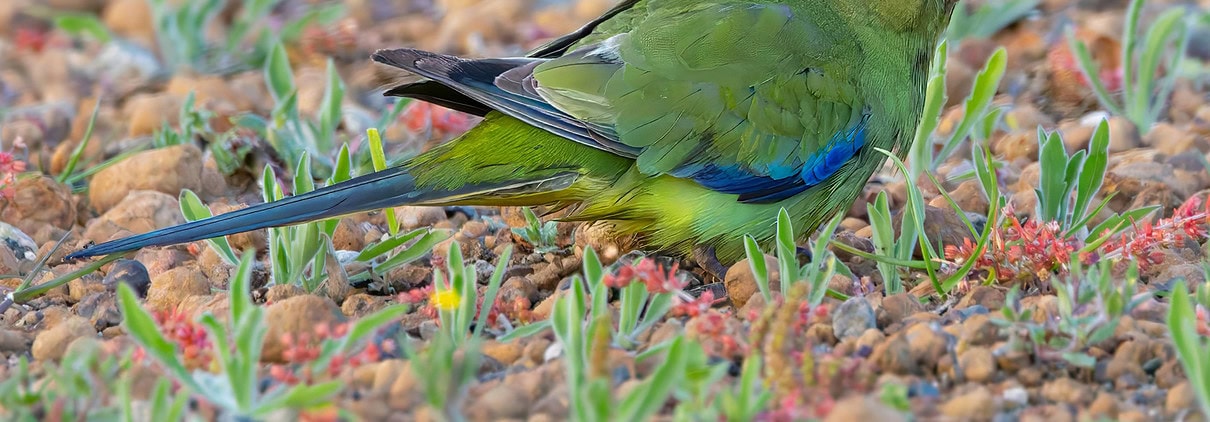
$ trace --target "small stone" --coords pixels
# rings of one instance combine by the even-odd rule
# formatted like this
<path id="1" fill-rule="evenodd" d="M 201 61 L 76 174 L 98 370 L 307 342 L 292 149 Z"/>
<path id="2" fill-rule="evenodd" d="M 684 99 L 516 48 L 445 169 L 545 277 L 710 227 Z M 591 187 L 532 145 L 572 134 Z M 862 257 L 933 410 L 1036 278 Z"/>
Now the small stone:
<path id="1" fill-rule="evenodd" d="M 470 408 L 470 417 L 479 420 L 497 420 L 527 417 L 530 399 L 523 392 L 511 385 L 504 383 L 499 383 L 486 392 L 473 399 Z"/>
<path id="2" fill-rule="evenodd" d="M 1149 345 L 1146 344 L 1147 340 L 1129 340 L 1119 344 L 1107 366 L 1105 373 L 1106 379 L 1116 382 L 1131 382 L 1135 383 L 1142 382 L 1147 377 L 1142 367 L 1142 363 L 1150 358 Z"/>
<path id="3" fill-rule="evenodd" d="M 1156 149 L 1166 155 L 1173 156 L 1189 151 L 1206 151 L 1210 146 L 1205 137 L 1199 136 L 1193 132 L 1179 128 L 1171 123 L 1163 122 L 1157 122 L 1142 139 L 1143 144 Z"/>
<path id="4" fill-rule="evenodd" d="M 1132 410 L 1128 410 L 1120 412 L 1117 419 L 1118 422 L 1139 422 L 1150 421 L 1154 419 L 1149 417 L 1139 410 L 1130 409 Z"/>
<path id="5" fill-rule="evenodd" d="M 231 234 L 225 237 L 233 251 L 238 251 L 250 250 L 263 251 L 267 249 L 267 231 L 263 229 Z M 241 204 L 235 204 L 224 202 L 218 202 L 207 205 L 213 215 L 220 215 L 247 208 L 247 205 Z"/>
<path id="6" fill-rule="evenodd" d="M 499 296 L 499 303 L 508 304 L 514 304 L 521 300 L 531 303 L 535 301 L 538 297 L 538 290 L 529 279 L 521 276 L 515 276 L 507 279 L 501 286 Z"/>
<path id="7" fill-rule="evenodd" d="M 148 308 L 159 311 L 170 311 L 174 309 L 186 298 L 192 296 L 203 296 L 211 294 L 211 286 L 209 282 L 200 271 L 192 267 L 178 267 L 153 278 L 148 291 L 146 303 Z"/>
<path id="8" fill-rule="evenodd" d="M 535 367 L 545 363 L 545 352 L 551 345 L 550 340 L 539 338 L 535 338 L 528 341 L 522 351 L 526 366 Z M 652 344 L 657 344 L 659 343 L 652 342 Z"/>
<path id="9" fill-rule="evenodd" d="M 285 337 L 291 337 L 298 342 L 304 334 L 310 336 L 308 340 L 317 344 L 318 339 L 311 336 L 316 326 L 323 325 L 334 326 L 346 320 L 334 302 L 324 297 L 307 294 L 288 298 L 270 305 L 266 313 L 266 324 L 269 328 L 262 356 L 262 361 L 278 363 L 286 363 L 283 353 L 286 349 Z"/>
<path id="10" fill-rule="evenodd" d="M 104 212 L 118 204 L 133 191 L 146 190 L 158 191 L 176 197 L 182 189 L 201 190 L 202 154 L 200 149 L 192 144 L 182 144 L 174 146 L 138 153 L 98 172 L 92 179 L 89 191 L 90 204 L 99 211 Z"/>
<path id="11" fill-rule="evenodd" d="M 992 379 L 996 373 L 996 366 L 994 358 L 990 350 L 984 347 L 973 347 L 968 349 L 959 355 L 959 364 L 966 381 L 978 383 L 983 383 Z"/>
<path id="12" fill-rule="evenodd" d="M 999 338 L 999 328 L 993 323 L 988 315 L 984 314 L 977 314 L 969 317 L 962 324 L 959 338 L 967 344 L 978 346 L 988 346 L 994 344 Z"/>
<path id="13" fill-rule="evenodd" d="M 150 4 L 143 0 L 112 0 L 106 5 L 102 14 L 102 19 L 106 28 L 123 37 L 137 40 L 149 47 L 153 46 L 155 39 L 155 31 Z"/>
<path id="14" fill-rule="evenodd" d="M 981 385 L 975 385 L 967 391 L 955 394 L 939 406 L 939 410 L 943 415 L 960 420 L 989 420 L 995 415 L 996 407 L 994 397 L 987 388 Z"/>
<path id="15" fill-rule="evenodd" d="M 344 315 L 352 319 L 360 318 L 384 308 L 387 304 L 378 297 L 363 293 L 357 293 L 346 298 L 341 304 L 341 310 Z"/>
<path id="16" fill-rule="evenodd" d="M 127 115 L 128 125 L 128 137 L 135 138 L 135 137 L 151 135 L 157 130 L 161 129 L 164 123 L 174 126 L 178 124 L 182 98 L 168 93 L 142 94 L 131 97 L 123 107 L 123 114 Z M 197 162 L 200 166 L 201 162 L 200 157 Z"/>
<path id="17" fill-rule="evenodd" d="M 155 277 L 173 268 L 184 266 L 195 258 L 186 251 L 175 248 L 164 249 L 156 248 L 144 248 L 135 253 L 133 259 L 141 263 L 148 273 L 149 277 Z"/>
<path id="18" fill-rule="evenodd" d="M 1045 323 L 1059 317 L 1058 302 L 1057 296 L 1051 295 L 1044 295 L 1040 296 L 1029 296 L 1022 298 L 1020 302 L 1023 310 L 1031 310 L 1033 321 L 1039 323 Z"/>
<path id="19" fill-rule="evenodd" d="M 832 325 L 835 336 L 841 339 L 860 337 L 866 330 L 877 327 L 874 311 L 868 300 L 862 296 L 855 296 L 842 303 L 832 314 Z"/>
<path id="20" fill-rule="evenodd" d="M 37 233 L 44 225 L 66 230 L 71 229 L 76 222 L 77 216 L 76 204 L 70 188 L 47 176 L 40 175 L 35 177 L 22 177 L 8 187 L 12 188 L 12 194 L 0 195 L 0 220 L 10 222 L 16 227 L 27 233 Z"/>
<path id="21" fill-rule="evenodd" d="M 179 211 L 179 204 L 175 197 L 156 191 L 133 191 L 123 201 L 97 218 L 89 222 L 84 234 L 84 238 L 95 243 L 99 243 L 110 240 L 119 235 L 125 235 L 148 232 L 153 230 L 183 223 L 185 222 Z"/>
<path id="22" fill-rule="evenodd" d="M 1096 397 L 1090 405 L 1087 410 L 1093 420 L 1102 419 L 1115 420 L 1118 415 L 1118 400 L 1114 398 L 1112 393 L 1102 391 L 1097 393 Z"/>
<path id="23" fill-rule="evenodd" d="M 913 325 L 906 330 L 905 335 L 908 342 L 911 357 L 918 363 L 928 368 L 933 367 L 943 358 L 948 348 L 948 344 L 945 333 L 939 330 L 933 329 L 932 324 L 927 324 L 922 323 Z"/>
<path id="24" fill-rule="evenodd" d="M 331 239 L 333 247 L 337 250 L 354 251 L 361 251 L 365 246 L 365 236 L 366 230 L 359 224 L 348 218 L 340 219 Z"/>
<path id="25" fill-rule="evenodd" d="M 446 219 L 446 215 L 443 209 L 436 207 L 414 206 L 395 207 L 396 217 L 403 228 L 410 230 L 423 227 L 428 227 Z"/>
<path id="26" fill-rule="evenodd" d="M 835 345 L 838 340 L 834 332 L 833 326 L 829 324 L 818 323 L 809 326 L 804 336 L 807 340 L 808 344 L 829 345 Z"/>
<path id="27" fill-rule="evenodd" d="M 270 304 L 280 302 L 289 298 L 306 294 L 306 291 L 294 284 L 276 284 L 269 287 L 265 295 L 265 301 Z"/>
<path id="28" fill-rule="evenodd" d="M 1036 157 L 1038 152 L 1038 146 L 1036 130 L 1032 129 L 1022 130 L 1010 133 L 997 137 L 993 137 L 990 144 L 993 152 L 997 157 L 1001 157 L 1008 162 L 1012 162 L 1021 159 L 1032 159 Z"/>
<path id="29" fill-rule="evenodd" d="M 32 238 L 19 229 L 4 222 L 0 222 L 0 249 L 3 253 L 3 258 L 0 258 L 0 270 L 7 274 L 14 274 L 22 272 L 22 269 L 32 270 L 32 268 L 24 268 L 38 259 L 38 246 Z"/>
<path id="30" fill-rule="evenodd" d="M 1069 404 L 1077 406 L 1083 406 L 1093 400 L 1094 396 L 1094 392 L 1086 385 L 1067 377 L 1062 377 L 1046 383 L 1042 386 L 1041 393 L 1042 397 L 1051 402 L 1063 404 Z"/>
<path id="31" fill-rule="evenodd" d="M 27 334 L 20 331 L 4 329 L 0 329 L 0 352 L 7 353 L 24 353 L 29 351 L 32 343 L 31 339 Z"/>
<path id="32" fill-rule="evenodd" d="M 724 277 L 724 286 L 734 307 L 743 308 L 745 303 L 753 296 L 760 293 L 755 277 L 751 270 L 748 259 L 744 259 L 731 266 Z M 769 281 L 769 290 L 778 291 L 780 287 L 778 268 L 778 261 L 774 257 L 765 255 L 766 269 Z"/>
<path id="33" fill-rule="evenodd" d="M 1193 390 L 1189 382 L 1185 381 L 1168 390 L 1165 400 L 1165 413 L 1170 416 L 1174 416 L 1180 413 L 1196 409 L 1197 403 L 1197 399 Z"/>
<path id="34" fill-rule="evenodd" d="M 1022 383 L 1028 386 L 1032 386 L 1041 382 L 1042 373 L 1036 373 L 1037 382 L 1030 382 L 1034 380 L 1032 371 L 1036 371 L 1036 368 L 1032 366 L 1032 354 L 1027 352 L 1020 347 L 1012 345 L 1006 342 L 998 342 L 992 348 L 996 357 L 998 367 L 1007 373 L 1020 373 L 1030 372 L 1030 374 L 1022 375 L 1018 375 Z"/>
<path id="35" fill-rule="evenodd" d="M 989 203 L 979 182 L 975 180 L 969 180 L 960 184 L 957 188 L 950 192 L 950 196 L 963 211 L 986 214 Z M 943 201 L 932 206 L 940 206 L 947 205 L 947 201 L 942 197 L 938 197 Z"/>
<path id="36" fill-rule="evenodd" d="M 875 313 L 877 317 L 877 325 L 881 328 L 885 328 L 896 322 L 901 322 L 911 315 L 925 311 L 925 307 L 920 302 L 916 296 L 906 292 L 901 292 L 882 299 Z"/>
<path id="37" fill-rule="evenodd" d="M 117 307 L 116 296 L 110 292 L 97 292 L 84 297 L 72 307 L 72 311 L 78 315 L 89 319 L 95 329 L 100 330 L 105 330 L 111 327 L 119 326 L 122 320 L 121 314 Z"/>
<path id="38" fill-rule="evenodd" d="M 1005 299 L 1005 295 L 1003 291 L 991 286 L 980 285 L 975 287 L 960 300 L 957 306 L 959 309 L 977 305 L 981 305 L 989 310 L 997 310 L 1004 306 Z"/>
<path id="39" fill-rule="evenodd" d="M 870 360 L 877 363 L 882 371 L 890 373 L 901 374 L 912 374 L 918 372 L 918 366 L 916 361 L 912 357 L 910 346 L 903 333 L 890 336 L 887 340 L 877 344 L 874 348 L 870 356 Z"/>
<path id="40" fill-rule="evenodd" d="M 886 336 L 883 332 L 875 328 L 871 328 L 862 333 L 860 337 L 857 338 L 856 345 L 858 349 L 868 349 L 872 350 L 879 344 L 885 340 Z"/>
<path id="41" fill-rule="evenodd" d="M 34 358 L 40 361 L 57 361 L 62 358 L 67 347 L 75 339 L 88 336 L 96 336 L 97 332 L 89 320 L 76 316 L 72 316 L 51 327 L 39 333 L 34 340 L 31 351 Z"/>
<path id="42" fill-rule="evenodd" d="M 523 353 L 523 347 L 516 341 L 509 342 L 487 341 L 482 346 L 482 353 L 494 359 L 503 365 L 508 366 L 519 360 Z"/>
<path id="43" fill-rule="evenodd" d="M 910 420 L 903 413 L 888 406 L 878 399 L 862 395 L 855 395 L 839 401 L 824 420 L 826 422 L 867 421 L 877 421 L 881 422 L 904 421 Z"/>
<path id="44" fill-rule="evenodd" d="M 70 280 L 67 284 L 68 295 L 74 302 L 78 302 L 83 298 L 92 294 L 103 292 L 107 290 L 99 276 L 96 274 L 90 274 Z"/>
<path id="45" fill-rule="evenodd" d="M 1029 392 L 1024 388 L 1018 386 L 1006 389 L 1002 392 L 1002 398 L 1007 402 L 1023 406 L 1029 403 Z"/>
<path id="46" fill-rule="evenodd" d="M 1074 421 L 1073 409 L 1066 405 L 1061 405 L 1048 404 L 1028 408 L 1022 411 L 1020 415 L 1019 420 L 1023 422 L 1070 422 Z"/>
<path id="47" fill-rule="evenodd" d="M 375 367 L 374 376 L 370 386 L 371 391 L 384 393 L 388 392 L 391 386 L 399 375 L 407 368 L 409 362 L 398 359 L 388 359 L 381 362 Z"/>
<path id="48" fill-rule="evenodd" d="M 1137 128 L 1129 119 L 1121 116 L 1113 116 L 1108 119 L 1109 139 L 1109 150 L 1111 154 L 1122 152 L 1138 148 L 1143 144 Z"/>
<path id="49" fill-rule="evenodd" d="M 130 286 L 138 296 L 140 298 L 145 298 L 151 285 L 151 280 L 148 271 L 144 265 L 138 261 L 127 259 L 122 259 L 115 262 L 102 281 L 102 285 L 111 291 L 115 291 L 117 287 L 118 283 L 124 283 Z"/>
<path id="50" fill-rule="evenodd" d="M 421 387 L 420 382 L 410 364 L 410 362 L 403 362 L 403 368 L 397 374 L 389 388 L 388 397 L 388 404 L 392 409 L 401 410 L 409 409 L 422 400 Z"/>

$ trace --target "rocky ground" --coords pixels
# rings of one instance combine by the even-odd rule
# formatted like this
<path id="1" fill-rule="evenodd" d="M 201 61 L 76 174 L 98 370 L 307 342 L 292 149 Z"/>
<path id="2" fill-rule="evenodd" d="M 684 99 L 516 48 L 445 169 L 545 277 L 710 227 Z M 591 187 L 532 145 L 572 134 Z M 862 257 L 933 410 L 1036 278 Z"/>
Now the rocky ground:
<path id="1" fill-rule="evenodd" d="M 943 190 L 971 217 L 989 215 L 989 196 L 974 178 L 970 143 L 964 143 L 935 170 L 941 188 L 924 179 L 912 186 L 890 167 L 876 175 L 838 228 L 834 250 L 851 275 L 836 275 L 826 285 L 849 300 L 829 298 L 816 307 L 802 304 L 799 296 L 767 302 L 759 292 L 747 260 L 729 268 L 723 281 L 685 260 L 676 274 L 694 298 L 708 291 L 711 308 L 678 308 L 637 337 L 637 346 L 601 345 L 606 372 L 619 398 L 660 367 L 641 357 L 648 347 L 683 337 L 700 343 L 713 362 L 732 363 L 715 390 L 739 384 L 740 366 L 755 355 L 765 360 L 764 386 L 772 395 L 759 414 L 764 420 L 1206 420 L 1171 342 L 1167 294 L 1179 280 L 1206 284 L 1206 203 L 1210 186 L 1210 6 L 1207 2 L 1146 1 L 1143 23 L 1172 8 L 1187 8 L 1190 33 L 1186 61 L 1177 69 L 1162 68 L 1156 80 L 1175 72 L 1176 87 L 1160 108 L 1155 125 L 1140 131 L 1136 120 L 1108 112 L 1078 69 L 1063 29 L 1088 42 L 1108 90 L 1119 92 L 1134 87 L 1120 53 L 1127 1 L 1038 1 L 1037 10 L 987 35 L 976 30 L 950 41 L 945 82 L 948 98 L 937 130 L 939 139 L 955 130 L 975 77 L 998 46 L 1006 49 L 1007 67 L 993 105 L 1004 111 L 986 142 L 998 164 L 999 189 L 1010 199 L 993 229 L 995 242 L 950 294 L 939 293 L 924 271 L 904 271 L 905 291 L 887 296 L 877 263 L 857 251 L 874 252 L 867 202 L 889 192 L 890 209 L 898 211 L 919 191 L 928 205 L 924 230 L 948 246 L 976 240 L 942 194 Z M 100 242 L 184 222 L 178 193 L 193 190 L 216 213 L 261 202 L 261 172 L 267 165 L 291 181 L 294 155 L 238 118 L 275 115 L 279 103 L 260 66 L 201 50 L 182 63 L 160 45 L 166 39 L 147 0 L 0 1 L 0 290 L 15 291 L 29 274 L 43 282 L 85 268 L 88 262 L 62 263 L 62 256 L 91 242 Z M 331 237 L 333 249 L 350 256 L 383 238 L 390 217 L 405 230 L 430 228 L 450 233 L 431 253 L 368 280 L 333 282 L 312 293 L 296 284 L 270 285 L 265 231 L 229 236 L 232 249 L 256 248 L 262 253 L 253 277 L 253 301 L 266 308 L 262 374 L 268 386 L 334 378 L 343 385 L 332 406 L 305 411 L 313 419 L 438 419 L 444 412 L 426 401 L 426 375 L 387 342 L 372 343 L 329 375 L 300 374 L 324 338 L 342 336 L 342 327 L 396 302 L 415 308 L 385 330 L 422 346 L 437 336 L 440 306 L 431 292 L 435 268 L 444 271 L 449 246 L 455 241 L 484 284 L 497 266 L 506 266 L 493 318 L 495 333 L 545 319 L 581 268 L 587 246 L 607 264 L 641 255 L 632 240 L 610 237 L 607 226 L 556 223 L 551 244 L 511 229 L 529 226 L 521 209 L 409 207 L 342 218 Z M 316 145 L 316 156 L 335 157 L 342 142 L 349 142 L 357 173 L 369 168 L 365 130 L 384 116 L 387 159 L 407 157 L 451 138 L 475 123 L 466 116 L 414 102 L 394 117 L 380 91 L 395 76 L 369 63 L 369 51 L 397 45 L 475 56 L 518 55 L 610 8 L 612 1 L 345 0 L 329 16 L 306 18 L 311 1 L 281 1 L 260 23 L 281 31 L 297 27 L 283 45 L 292 66 L 298 115 L 317 116 L 330 108 L 328 59 L 345 85 L 335 143 Z M 198 368 L 213 370 L 213 339 L 208 340 L 195 319 L 206 312 L 230 312 L 228 288 L 236 269 L 207 242 L 146 249 L 27 300 L 18 300 L 0 314 L 0 380 L 28 374 L 28 385 L 52 386 L 29 401 L 0 400 L 0 412 L 41 418 L 114 406 L 116 392 L 82 406 L 52 369 L 66 365 L 73 354 L 94 346 L 110 356 L 126 356 L 119 373 L 132 382 L 131 401 L 148 400 L 164 370 L 151 362 L 124 326 L 115 287 L 123 282 L 141 293 L 163 331 Z M 1087 148 L 1102 117 L 1108 119 L 1110 157 L 1100 197 L 1112 197 L 1093 223 L 1148 205 L 1161 207 L 1106 244 L 1076 258 L 1111 262 L 1101 273 L 1067 267 L 1070 250 L 1030 246 L 1065 238 L 1034 222 L 1040 180 L 1038 126 L 1060 133 L 1069 153 Z M 550 331 L 506 342 L 490 338 L 481 346 L 485 358 L 462 394 L 461 412 L 473 419 L 565 420 L 571 407 L 562 347 Z M 241 2 L 232 1 L 195 34 L 210 45 L 222 44 L 239 21 Z M 952 247 L 940 259 L 946 272 L 971 259 L 970 248 Z M 190 414 L 213 418 L 215 406 L 194 395 Z M 679 416 L 685 397 L 667 401 L 662 414 Z M 113 380 L 97 375 L 93 391 L 113 391 Z M 1076 288 L 1078 299 L 1063 295 L 1057 284 Z M 255 36 L 234 43 L 254 46 Z"/>

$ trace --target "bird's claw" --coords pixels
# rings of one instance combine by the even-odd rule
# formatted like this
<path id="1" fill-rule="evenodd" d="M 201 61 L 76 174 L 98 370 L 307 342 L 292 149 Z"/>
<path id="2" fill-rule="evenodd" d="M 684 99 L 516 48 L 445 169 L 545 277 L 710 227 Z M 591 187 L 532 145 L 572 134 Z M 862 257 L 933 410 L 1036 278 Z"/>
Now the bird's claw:
<path id="1" fill-rule="evenodd" d="M 719 280 L 724 280 L 728 269 L 717 258 L 714 247 L 703 245 L 698 245 L 693 250 L 693 258 L 696 263 L 709 273 Z"/>

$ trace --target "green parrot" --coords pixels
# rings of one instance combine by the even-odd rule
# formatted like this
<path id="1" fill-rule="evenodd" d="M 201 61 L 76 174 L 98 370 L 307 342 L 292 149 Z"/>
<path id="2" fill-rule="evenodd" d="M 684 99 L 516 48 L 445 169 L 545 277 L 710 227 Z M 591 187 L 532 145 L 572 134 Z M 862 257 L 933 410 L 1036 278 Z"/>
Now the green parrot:
<path id="1" fill-rule="evenodd" d="M 395 167 L 297 196 L 89 247 L 68 256 L 72 259 L 192 241 L 401 205 L 551 206 L 569 209 L 565 221 L 608 220 L 618 234 L 635 235 L 649 248 L 671 254 L 714 257 L 714 264 L 742 260 L 744 233 L 767 245 L 774 238 L 776 215 L 784 207 L 804 239 L 825 220 L 850 206 L 885 158 L 875 147 L 906 155 L 922 112 L 928 71 L 937 43 L 958 0 L 624 0 L 599 18 L 521 58 L 467 59 L 412 49 L 379 50 L 372 59 L 425 78 L 389 89 L 385 95 L 409 97 L 484 117 L 482 122 L 461 136 Z"/>

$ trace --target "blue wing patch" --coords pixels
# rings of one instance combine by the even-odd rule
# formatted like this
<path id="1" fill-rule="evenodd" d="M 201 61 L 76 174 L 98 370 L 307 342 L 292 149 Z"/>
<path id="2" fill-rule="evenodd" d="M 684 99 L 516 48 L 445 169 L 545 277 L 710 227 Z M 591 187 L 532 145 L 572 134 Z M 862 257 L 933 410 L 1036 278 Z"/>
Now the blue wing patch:
<path id="1" fill-rule="evenodd" d="M 835 134 L 824 148 L 807 158 L 797 173 L 787 177 L 776 179 L 768 176 L 756 175 L 737 165 L 721 167 L 713 164 L 699 164 L 686 166 L 671 173 L 673 176 L 690 178 L 705 187 L 723 193 L 739 195 L 739 201 L 746 203 L 763 203 L 776 202 L 791 197 L 823 182 L 837 172 L 843 165 L 851 160 L 866 142 L 867 115 L 849 130 Z"/>

